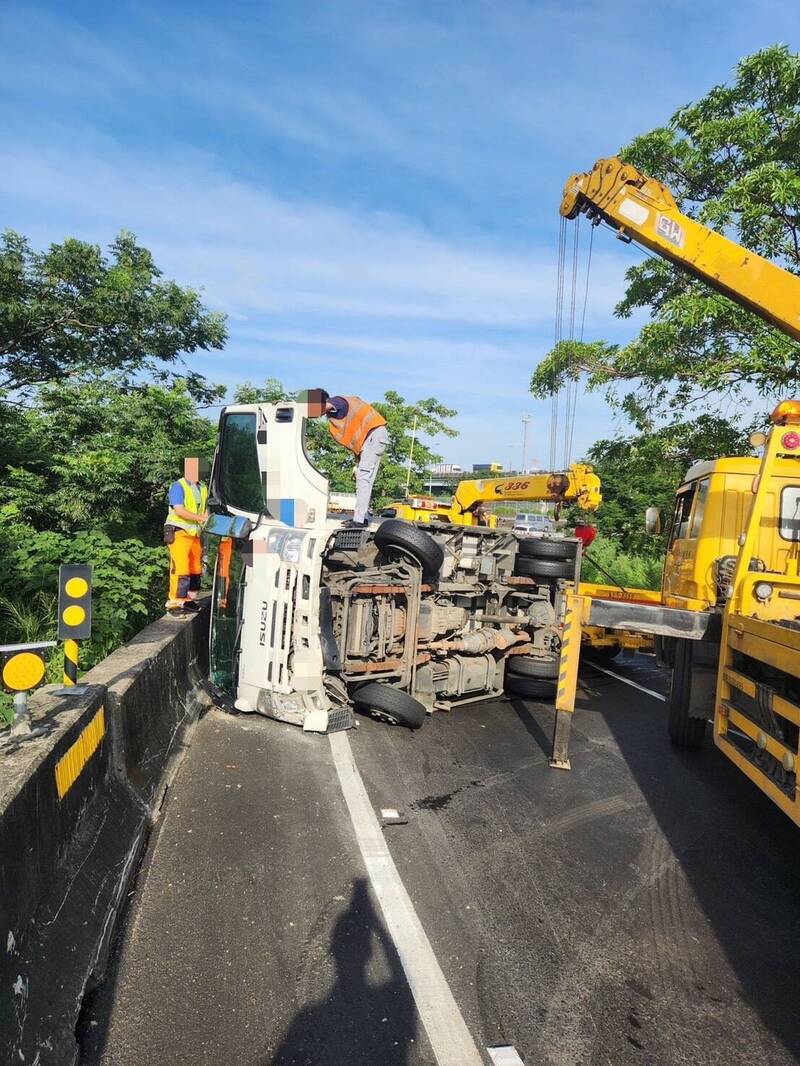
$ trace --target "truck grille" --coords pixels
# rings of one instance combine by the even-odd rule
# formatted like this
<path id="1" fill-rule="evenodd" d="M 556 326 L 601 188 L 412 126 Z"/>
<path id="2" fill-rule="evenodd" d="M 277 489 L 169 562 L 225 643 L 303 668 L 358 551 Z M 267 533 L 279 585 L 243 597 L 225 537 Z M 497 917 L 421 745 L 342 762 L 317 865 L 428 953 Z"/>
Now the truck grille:
<path id="1" fill-rule="evenodd" d="M 334 534 L 333 550 L 349 552 L 357 551 L 365 542 L 369 535 L 369 529 L 364 529 L 353 528 L 351 529 L 340 529 Z"/>

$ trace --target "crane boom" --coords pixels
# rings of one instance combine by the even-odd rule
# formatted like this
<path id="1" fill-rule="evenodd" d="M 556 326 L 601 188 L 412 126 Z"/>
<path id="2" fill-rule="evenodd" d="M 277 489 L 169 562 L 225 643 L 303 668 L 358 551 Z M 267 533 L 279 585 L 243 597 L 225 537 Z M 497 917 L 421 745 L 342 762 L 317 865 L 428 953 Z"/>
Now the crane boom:
<path id="1" fill-rule="evenodd" d="M 596 510 L 601 501 L 600 480 L 589 465 L 575 463 L 564 473 L 544 473 L 480 480 L 464 480 L 457 484 L 450 509 L 459 514 L 469 513 L 480 503 L 511 501 L 552 501 L 558 503 L 569 501 L 577 503 L 583 510 Z"/>
<path id="2" fill-rule="evenodd" d="M 565 502 L 575 502 L 582 510 L 592 511 L 598 508 L 602 500 L 600 479 L 590 465 L 573 463 L 567 471 L 508 476 L 499 478 L 464 480 L 458 483 L 450 504 L 433 498 L 413 497 L 390 505 L 389 514 L 411 521 L 441 521 L 464 525 L 480 525 L 478 509 L 481 504 L 508 501 L 548 501 L 559 505 Z M 490 524 L 496 524 L 496 516 L 490 516 Z"/>
<path id="3" fill-rule="evenodd" d="M 636 241 L 695 276 L 795 340 L 800 342 L 800 278 L 680 212 L 670 191 L 666 186 L 616 157 L 598 160 L 590 172 L 573 174 L 565 184 L 560 213 L 571 220 L 583 212 L 593 219 L 603 219 L 619 231 L 619 235 Z"/>

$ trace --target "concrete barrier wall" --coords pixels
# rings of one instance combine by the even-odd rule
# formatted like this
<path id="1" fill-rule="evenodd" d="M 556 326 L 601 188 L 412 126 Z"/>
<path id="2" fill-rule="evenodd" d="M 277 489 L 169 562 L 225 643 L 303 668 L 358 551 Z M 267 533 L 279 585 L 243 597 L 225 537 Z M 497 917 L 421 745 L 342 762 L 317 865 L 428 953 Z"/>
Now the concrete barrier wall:
<path id="1" fill-rule="evenodd" d="M 199 682 L 205 673 L 208 616 L 206 610 L 195 616 L 158 620 L 80 679 L 90 687 L 83 695 L 62 697 L 43 689 L 31 700 L 33 723 L 46 729 L 45 735 L 0 754 L 0 1061 L 24 1064 L 73 1064 L 78 1060 L 75 1030 L 85 992 L 104 975 L 112 937 L 170 775 L 191 728 L 207 702 Z"/>

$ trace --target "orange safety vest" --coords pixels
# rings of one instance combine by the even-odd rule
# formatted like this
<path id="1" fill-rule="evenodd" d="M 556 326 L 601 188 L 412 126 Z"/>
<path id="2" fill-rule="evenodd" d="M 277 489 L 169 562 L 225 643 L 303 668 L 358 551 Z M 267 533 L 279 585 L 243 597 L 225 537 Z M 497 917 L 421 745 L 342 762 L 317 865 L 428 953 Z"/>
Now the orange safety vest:
<path id="1" fill-rule="evenodd" d="M 352 451 L 356 456 L 360 455 L 367 437 L 370 432 L 378 427 L 386 425 L 386 421 L 375 408 L 358 397 L 347 396 L 343 398 L 348 402 L 348 411 L 344 418 L 338 419 L 329 417 L 328 424 L 331 435 L 338 443 Z"/>

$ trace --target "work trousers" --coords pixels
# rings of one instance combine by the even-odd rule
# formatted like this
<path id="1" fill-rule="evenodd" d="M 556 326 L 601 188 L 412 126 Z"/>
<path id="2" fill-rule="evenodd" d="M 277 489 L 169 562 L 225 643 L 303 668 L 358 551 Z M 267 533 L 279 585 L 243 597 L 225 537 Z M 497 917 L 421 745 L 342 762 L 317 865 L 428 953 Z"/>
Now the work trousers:
<path id="1" fill-rule="evenodd" d="M 388 443 L 388 434 L 385 426 L 379 426 L 369 433 L 364 443 L 358 462 L 356 474 L 356 501 L 353 519 L 357 522 L 364 522 L 367 518 L 373 488 L 382 456 L 386 450 Z"/>
<path id="2" fill-rule="evenodd" d="M 200 536 L 177 528 L 172 543 L 168 545 L 170 557 L 169 592 L 167 607 L 180 606 L 189 599 L 197 599 L 200 588 L 202 569 L 202 549 Z"/>

